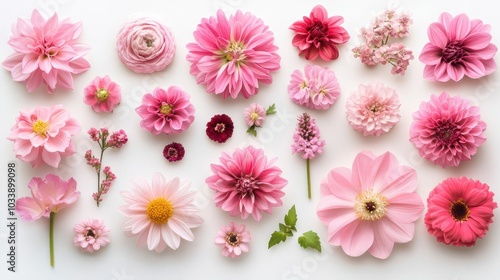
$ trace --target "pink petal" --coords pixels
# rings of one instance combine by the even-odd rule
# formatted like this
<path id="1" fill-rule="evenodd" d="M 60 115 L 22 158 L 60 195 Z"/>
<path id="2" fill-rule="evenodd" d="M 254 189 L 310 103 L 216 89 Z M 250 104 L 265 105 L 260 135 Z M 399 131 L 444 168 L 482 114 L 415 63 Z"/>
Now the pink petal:
<path id="1" fill-rule="evenodd" d="M 380 223 L 374 223 L 374 233 L 375 231 L 373 244 L 368 250 L 371 255 L 380 259 L 385 259 L 389 257 L 393 249 L 394 245 L 394 241 L 384 232 L 384 228 L 380 226 Z"/>
<path id="2" fill-rule="evenodd" d="M 347 255 L 355 257 L 359 256 L 366 252 L 373 244 L 374 240 L 374 230 L 370 222 L 364 222 L 362 221 L 358 223 L 352 223 L 345 227 L 344 231 L 341 237 L 341 244 L 344 251 Z"/>
<path id="3" fill-rule="evenodd" d="M 470 21 L 466 14 L 460 14 L 452 19 L 448 26 L 448 30 L 449 36 L 450 41 L 461 40 L 466 36 L 469 34 L 471 26 L 470 25 Z"/>
<path id="4" fill-rule="evenodd" d="M 25 220 L 30 221 L 36 220 L 42 217 L 44 210 L 40 206 L 33 198 L 29 197 L 21 197 L 23 198 L 19 198 L 16 202 L 16 210 L 20 217 Z"/>
<path id="5" fill-rule="evenodd" d="M 435 22 L 431 24 L 430 25 L 427 32 L 430 42 L 440 48 L 443 49 L 445 48 L 448 42 L 447 34 L 445 29 L 443 25 Z"/>

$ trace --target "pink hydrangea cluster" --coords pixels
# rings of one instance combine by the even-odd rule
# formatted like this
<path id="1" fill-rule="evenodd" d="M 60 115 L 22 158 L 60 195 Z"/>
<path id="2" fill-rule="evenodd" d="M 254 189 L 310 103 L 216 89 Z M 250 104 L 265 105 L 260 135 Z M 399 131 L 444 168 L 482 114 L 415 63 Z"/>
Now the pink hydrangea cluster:
<path id="1" fill-rule="evenodd" d="M 324 140 L 320 139 L 320 132 L 315 120 L 308 113 L 303 113 L 298 119 L 296 130 L 293 136 L 294 143 L 292 145 L 292 153 L 302 153 L 302 157 L 305 159 L 310 159 L 315 158 L 316 154 L 320 154 L 323 152 L 323 148 L 325 144 Z"/>

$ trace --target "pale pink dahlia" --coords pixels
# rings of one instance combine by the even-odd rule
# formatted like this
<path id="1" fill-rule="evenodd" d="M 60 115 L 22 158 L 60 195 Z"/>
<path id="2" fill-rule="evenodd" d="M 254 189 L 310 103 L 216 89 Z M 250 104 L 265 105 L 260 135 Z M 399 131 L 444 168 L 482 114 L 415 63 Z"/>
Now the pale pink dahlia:
<path id="1" fill-rule="evenodd" d="M 150 251 L 162 252 L 167 246 L 174 250 L 180 246 L 181 238 L 191 242 L 195 239 L 191 229 L 199 226 L 203 223 L 203 219 L 198 215 L 200 211 L 199 207 L 195 205 L 195 200 L 197 192 L 190 190 L 188 182 L 182 182 L 176 177 L 168 181 L 159 173 L 154 173 L 151 184 L 142 178 L 139 178 L 133 181 L 134 188 L 130 191 L 124 191 L 120 193 L 127 204 L 120 208 L 120 212 L 129 219 L 121 226 L 127 236 L 137 235 L 137 244 L 140 246 L 147 246 Z"/>
<path id="2" fill-rule="evenodd" d="M 16 123 L 12 126 L 10 134 L 7 139 L 14 142 L 14 149 L 17 158 L 25 162 L 29 162 L 33 167 L 37 167 L 44 163 L 53 167 L 57 168 L 61 160 L 61 156 L 68 156 L 75 153 L 75 149 L 71 138 L 80 131 L 80 127 L 74 118 L 71 118 L 68 111 L 61 104 L 49 107 L 39 107 L 32 110 L 27 110 L 21 111 L 19 117 L 16 118 Z"/>
<path id="3" fill-rule="evenodd" d="M 483 133 L 486 129 L 486 123 L 480 119 L 479 107 L 475 106 L 470 106 L 468 101 L 459 96 L 451 97 L 444 92 L 439 95 L 432 95 L 430 101 L 421 103 L 418 111 L 413 114 L 413 121 L 410 128 L 410 140 L 418 150 L 420 156 L 433 162 L 443 167 L 450 166 L 458 166 L 461 161 L 468 160 L 477 152 L 477 148 L 486 141 L 486 137 Z"/>
<path id="4" fill-rule="evenodd" d="M 98 251 L 100 248 L 105 246 L 110 243 L 110 239 L 108 235 L 109 230 L 104 224 L 103 220 L 85 218 L 78 224 L 74 224 L 73 230 L 76 234 L 73 240 L 75 246 L 80 247 L 83 252 L 93 253 L 94 251 Z"/>
<path id="5" fill-rule="evenodd" d="M 155 135 L 162 133 L 169 135 L 173 134 L 177 134 L 189 128 L 189 127 L 194 120 L 195 107 L 191 104 L 189 94 L 177 86 L 171 86 L 166 90 L 159 88 L 154 89 L 153 93 L 148 93 L 143 96 L 141 105 L 135 109 L 136 111 L 141 118 L 140 126 Z"/>
<path id="6" fill-rule="evenodd" d="M 221 253 L 224 257 L 228 257 L 233 258 L 241 256 L 242 253 L 247 253 L 249 250 L 248 242 L 249 243 L 251 239 L 251 234 L 246 228 L 244 224 L 236 225 L 233 221 L 227 226 L 222 226 L 219 230 L 215 239 L 215 244 L 222 247 Z"/>
<path id="7" fill-rule="evenodd" d="M 246 219 L 250 214 L 257 221 L 261 220 L 263 212 L 271 214 L 272 208 L 282 205 L 281 197 L 285 195 L 281 189 L 287 184 L 287 180 L 279 176 L 283 173 L 280 168 L 274 165 L 276 159 L 270 161 L 269 162 L 262 149 L 257 149 L 252 146 L 248 146 L 243 149 L 236 149 L 232 156 L 222 152 L 220 159 L 221 164 L 211 164 L 212 175 L 205 180 L 209 187 L 215 191 L 214 203 L 224 211 L 228 211 L 233 216 L 240 215 L 242 219 Z"/>
<path id="8" fill-rule="evenodd" d="M 424 73 L 424 78 L 433 81 L 445 82 L 450 80 L 459 81 L 465 76 L 475 79 L 491 74 L 496 68 L 494 57 L 497 51 L 497 47 L 491 43 L 491 26 L 478 19 L 470 20 L 464 13 L 454 17 L 447 12 L 440 14 L 439 21 L 431 24 L 428 28 L 427 32 L 430 42 L 424 46 L 418 59 L 425 64 Z"/>
<path id="9" fill-rule="evenodd" d="M 350 125 L 356 130 L 363 133 L 364 136 L 371 135 L 379 136 L 386 133 L 400 121 L 400 102 L 397 94 L 395 90 L 379 82 L 372 84 L 360 84 L 357 91 L 352 93 L 347 100 L 346 105 L 346 117 Z"/>
<path id="10" fill-rule="evenodd" d="M 46 21 L 37 10 L 34 10 L 30 19 L 18 19 L 17 23 L 12 26 L 12 34 L 8 42 L 15 52 L 4 60 L 2 64 L 11 74 L 14 81 L 22 82 L 26 83 L 27 92 L 33 92 L 40 86 L 44 84 L 49 93 L 54 93 L 57 88 L 68 89 L 73 89 L 73 79 L 72 74 L 78 74 L 86 71 L 90 68 L 90 64 L 83 57 L 91 49 L 87 45 L 78 43 L 77 39 L 80 35 L 82 31 L 82 23 L 71 23 L 68 18 L 60 22 L 56 13 Z"/>
<path id="11" fill-rule="evenodd" d="M 115 106 L 119 104 L 121 100 L 121 90 L 120 86 L 116 83 L 112 81 L 108 75 L 107 75 L 102 78 L 100 77 L 95 77 L 91 84 L 84 88 L 84 103 L 92 107 L 95 112 L 112 112 Z"/>
<path id="12" fill-rule="evenodd" d="M 355 257 L 361 255 L 367 251 L 376 258 L 385 259 L 390 255 L 393 249 L 394 243 L 405 243 L 412 240 L 415 228 L 415 221 L 420 218 L 424 207 L 421 199 L 415 191 L 417 184 L 417 179 L 415 170 L 407 166 L 400 165 L 394 155 L 388 152 L 376 157 L 371 152 L 363 151 L 356 156 L 351 169 L 340 167 L 331 170 L 321 184 L 321 197 L 317 210 L 318 217 L 328 228 L 328 241 L 331 245 L 340 246 L 347 255 Z"/>
<path id="13" fill-rule="evenodd" d="M 222 10 L 218 10 L 216 17 L 204 18 L 193 34 L 196 42 L 187 44 L 188 51 L 187 59 L 191 64 L 190 73 L 195 76 L 198 84 L 205 85 L 208 93 L 220 95 L 224 98 L 231 97 L 236 98 L 240 93 L 245 99 L 258 93 L 259 83 L 268 84 L 272 82 L 271 72 L 276 71 L 280 68 L 280 57 L 276 52 L 278 47 L 274 45 L 274 35 L 262 20 L 249 13 L 244 13 L 239 10 L 228 19 Z"/>

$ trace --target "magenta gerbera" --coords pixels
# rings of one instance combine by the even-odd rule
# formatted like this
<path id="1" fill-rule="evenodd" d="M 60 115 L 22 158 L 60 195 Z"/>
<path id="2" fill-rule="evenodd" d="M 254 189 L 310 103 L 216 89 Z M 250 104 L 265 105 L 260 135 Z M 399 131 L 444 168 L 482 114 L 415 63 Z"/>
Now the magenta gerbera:
<path id="1" fill-rule="evenodd" d="M 233 222 L 226 226 L 222 226 L 219 230 L 215 239 L 215 245 L 222 247 L 221 252 L 224 257 L 228 257 L 233 258 L 238 257 L 242 255 L 242 253 L 247 253 L 249 249 L 248 243 L 250 242 L 251 238 L 251 234 L 246 228 L 244 224 L 237 225 Z"/>
<path id="2" fill-rule="evenodd" d="M 115 106 L 119 104 L 121 100 L 121 90 L 120 86 L 116 83 L 112 81 L 108 75 L 101 77 L 95 77 L 91 84 L 84 88 L 84 103 L 92 107 L 95 112 L 112 112 Z"/>

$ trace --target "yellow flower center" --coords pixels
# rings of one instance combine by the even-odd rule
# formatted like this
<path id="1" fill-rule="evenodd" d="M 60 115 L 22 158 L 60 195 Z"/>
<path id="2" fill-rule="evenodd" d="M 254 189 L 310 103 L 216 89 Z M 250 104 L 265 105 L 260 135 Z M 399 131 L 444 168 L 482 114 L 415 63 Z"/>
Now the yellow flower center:
<path id="1" fill-rule="evenodd" d="M 107 99 L 109 95 L 109 91 L 108 91 L 105 89 L 98 89 L 100 90 L 96 91 L 96 96 L 98 100 L 99 101 L 103 101 Z"/>
<path id="2" fill-rule="evenodd" d="M 230 42 L 230 44 L 228 48 L 225 52 L 225 56 L 224 57 L 226 61 L 229 61 L 236 60 L 237 65 L 244 60 L 245 60 L 246 56 L 244 52 L 244 46 L 243 42 Z"/>
<path id="3" fill-rule="evenodd" d="M 358 218 L 362 220 L 368 220 L 373 221 L 378 220 L 384 217 L 386 213 L 386 208 L 389 204 L 387 201 L 386 197 L 376 192 L 372 189 L 367 189 L 357 195 L 355 199 L 356 201 L 354 208 L 355 213 Z"/>
<path id="4" fill-rule="evenodd" d="M 160 113 L 166 115 L 171 114 L 172 112 L 173 106 L 170 104 L 166 103 L 162 103 L 162 104 L 160 108 Z"/>
<path id="5" fill-rule="evenodd" d="M 152 223 L 157 224 L 163 224 L 167 223 L 169 219 L 173 214 L 173 208 L 170 202 L 164 198 L 160 197 L 153 200 L 147 205 L 146 212 L 147 216 Z"/>
<path id="6" fill-rule="evenodd" d="M 259 117 L 259 116 L 256 112 L 252 112 L 250 115 L 250 119 L 255 122 Z"/>
<path id="7" fill-rule="evenodd" d="M 33 125 L 32 128 L 34 133 L 38 134 L 39 136 L 46 137 L 47 132 L 49 129 L 49 125 L 48 123 L 41 120 L 37 120 Z"/>

